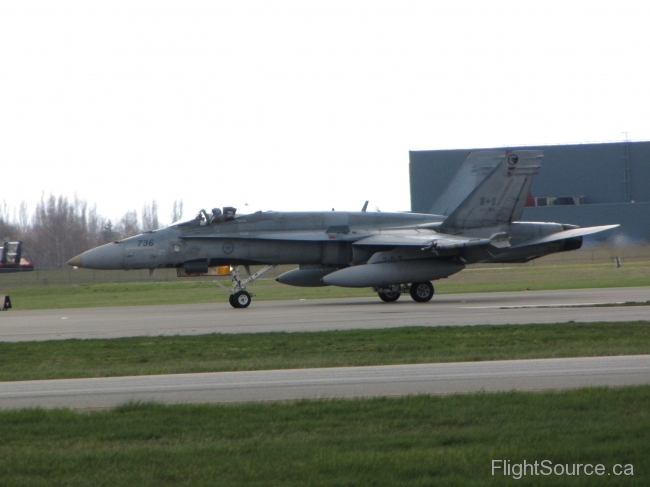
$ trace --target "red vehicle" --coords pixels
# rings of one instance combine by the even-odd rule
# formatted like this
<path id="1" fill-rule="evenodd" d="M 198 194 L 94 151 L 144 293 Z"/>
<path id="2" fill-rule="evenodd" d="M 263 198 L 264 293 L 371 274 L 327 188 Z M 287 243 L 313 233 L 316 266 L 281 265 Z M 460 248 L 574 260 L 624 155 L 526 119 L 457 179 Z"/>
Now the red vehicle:
<path id="1" fill-rule="evenodd" d="M 22 242 L 9 242 L 5 241 L 2 247 L 0 247 L 0 273 L 5 272 L 9 272 L 34 271 L 34 264 L 26 259 L 21 257 L 22 246 Z"/>

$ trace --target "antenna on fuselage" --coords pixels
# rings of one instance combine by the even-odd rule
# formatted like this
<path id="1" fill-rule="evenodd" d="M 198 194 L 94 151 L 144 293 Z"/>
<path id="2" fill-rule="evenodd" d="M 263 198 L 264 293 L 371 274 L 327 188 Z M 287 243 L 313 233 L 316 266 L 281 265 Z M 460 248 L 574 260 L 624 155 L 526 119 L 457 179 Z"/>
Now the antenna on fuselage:
<path id="1" fill-rule="evenodd" d="M 368 203 L 369 205 L 369 200 L 366 200 L 361 210 L 362 212 L 366 212 L 367 211 Z"/>

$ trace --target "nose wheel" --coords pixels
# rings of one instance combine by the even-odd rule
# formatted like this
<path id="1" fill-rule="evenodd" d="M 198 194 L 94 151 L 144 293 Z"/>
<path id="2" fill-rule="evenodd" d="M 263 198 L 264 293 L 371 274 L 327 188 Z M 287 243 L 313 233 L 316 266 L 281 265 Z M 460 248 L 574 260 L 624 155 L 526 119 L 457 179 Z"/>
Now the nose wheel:
<path id="1" fill-rule="evenodd" d="M 246 291 L 240 291 L 229 296 L 229 302 L 233 308 L 245 308 L 249 306 L 251 302 L 251 295 Z"/>

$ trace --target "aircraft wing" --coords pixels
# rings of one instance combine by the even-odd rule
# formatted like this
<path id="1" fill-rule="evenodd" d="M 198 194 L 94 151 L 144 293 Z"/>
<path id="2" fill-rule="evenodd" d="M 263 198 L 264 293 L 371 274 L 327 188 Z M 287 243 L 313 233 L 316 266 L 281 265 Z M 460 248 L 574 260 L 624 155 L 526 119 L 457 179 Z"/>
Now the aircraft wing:
<path id="1" fill-rule="evenodd" d="M 592 234 L 618 227 L 619 223 L 618 224 L 610 225 L 576 228 L 555 233 L 527 241 L 511 247 L 514 249 L 557 241 L 575 237 L 578 237 Z"/>
<path id="2" fill-rule="evenodd" d="M 563 240 L 592 234 L 618 227 L 619 224 L 578 228 L 558 232 L 526 241 L 512 247 L 509 241 L 510 235 L 504 232 L 496 233 L 486 238 L 466 237 L 441 233 L 401 235 L 377 234 L 360 239 L 352 244 L 356 247 L 363 247 L 367 248 L 378 247 L 418 247 L 424 250 L 430 250 L 434 252 L 458 249 L 477 246 L 489 245 L 499 248 L 509 248 L 514 249 Z"/>
<path id="3" fill-rule="evenodd" d="M 327 233 L 320 231 L 300 231 L 296 232 L 286 231 L 280 232 L 238 233 L 203 235 L 199 234 L 195 235 L 190 234 L 181 236 L 182 239 L 201 240 L 229 240 L 234 238 L 241 239 L 297 241 L 330 241 L 335 240 L 352 242 L 355 247 L 373 248 L 400 247 L 412 247 L 424 250 L 448 250 L 474 246 L 491 244 L 498 247 L 509 246 L 506 233 L 495 234 L 488 238 L 477 238 L 430 232 L 423 233 L 416 231 L 412 233 L 396 230 L 395 234 L 380 234 L 370 235 L 346 233 Z"/>

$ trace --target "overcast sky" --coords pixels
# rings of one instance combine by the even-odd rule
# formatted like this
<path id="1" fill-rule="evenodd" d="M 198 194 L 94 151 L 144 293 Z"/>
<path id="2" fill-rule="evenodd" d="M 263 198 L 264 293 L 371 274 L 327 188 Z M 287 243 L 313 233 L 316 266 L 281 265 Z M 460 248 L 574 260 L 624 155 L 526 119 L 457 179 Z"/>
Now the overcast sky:
<path id="1" fill-rule="evenodd" d="M 15 208 L 25 199 L 31 212 L 42 194 L 79 195 L 114 220 L 152 200 L 158 201 L 161 221 L 169 223 L 173 200 L 183 200 L 189 218 L 201 208 L 236 205 L 241 213 L 258 210 L 359 210 L 365 200 L 384 211 L 409 210 L 408 150 L 416 150 L 613 141 L 650 139 L 650 4 L 646 1 L 350 1 L 137 1 L 6 1 L 0 2 L 0 198 Z"/>

